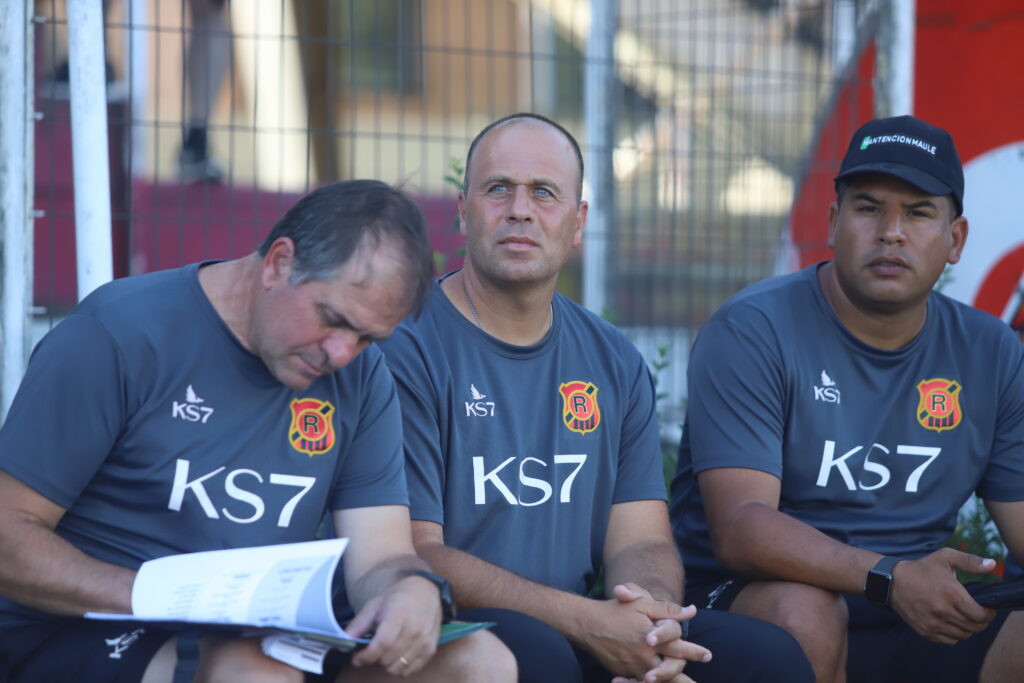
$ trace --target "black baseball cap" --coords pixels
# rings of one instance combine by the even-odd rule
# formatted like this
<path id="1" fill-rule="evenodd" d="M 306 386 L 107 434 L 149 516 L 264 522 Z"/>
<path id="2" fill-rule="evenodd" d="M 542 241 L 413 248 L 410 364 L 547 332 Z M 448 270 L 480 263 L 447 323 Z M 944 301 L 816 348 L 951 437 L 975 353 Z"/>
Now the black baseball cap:
<path id="1" fill-rule="evenodd" d="M 951 135 L 946 131 L 909 115 L 871 120 L 859 128 L 854 134 L 835 181 L 840 182 L 860 173 L 882 173 L 902 179 L 929 195 L 938 196 L 952 195 L 958 214 L 962 213 L 964 185 L 963 168 Z"/>

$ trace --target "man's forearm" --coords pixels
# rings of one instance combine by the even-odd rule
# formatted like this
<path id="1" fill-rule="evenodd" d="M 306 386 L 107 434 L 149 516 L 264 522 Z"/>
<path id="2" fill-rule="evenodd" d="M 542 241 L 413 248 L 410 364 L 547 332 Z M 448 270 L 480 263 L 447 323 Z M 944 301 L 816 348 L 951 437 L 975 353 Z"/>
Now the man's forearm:
<path id="1" fill-rule="evenodd" d="M 444 575 L 452 584 L 459 609 L 490 608 L 509 609 L 524 613 L 547 623 L 571 640 L 580 642 L 580 616 L 592 600 L 528 580 L 500 567 L 460 550 L 442 544 L 420 544 L 416 549 L 440 575 Z"/>
<path id="2" fill-rule="evenodd" d="M 431 567 L 421 558 L 412 554 L 404 554 L 391 557 L 379 563 L 369 570 L 347 587 L 348 600 L 358 609 L 370 599 L 384 592 L 397 582 L 420 570 L 430 571 Z"/>
<path id="3" fill-rule="evenodd" d="M 605 591 L 609 592 L 617 585 L 631 582 L 648 591 L 654 599 L 670 601 L 679 604 L 683 596 L 683 567 L 674 543 L 657 541 L 644 541 L 627 547 L 605 562 Z"/>
<path id="4" fill-rule="evenodd" d="M 22 512 L 2 511 L 0 515 L 0 593 L 17 602 L 43 611 L 64 615 L 79 616 L 88 611 L 131 613 L 131 593 L 136 571 L 97 560 L 88 556 L 63 539 L 44 524 L 27 518 Z"/>
<path id="5" fill-rule="evenodd" d="M 750 503 L 742 506 L 712 538 L 719 562 L 736 571 L 756 578 L 773 579 L 804 583 L 848 594 L 861 594 L 866 575 L 881 556 L 877 553 L 841 543 L 803 522 L 775 509 L 760 503 Z"/>

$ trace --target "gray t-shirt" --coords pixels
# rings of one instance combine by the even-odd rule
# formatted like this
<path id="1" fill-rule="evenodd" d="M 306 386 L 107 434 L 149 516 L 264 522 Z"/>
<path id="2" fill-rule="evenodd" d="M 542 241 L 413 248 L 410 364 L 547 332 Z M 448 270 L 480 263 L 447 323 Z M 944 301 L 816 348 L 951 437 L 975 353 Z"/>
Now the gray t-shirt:
<path id="1" fill-rule="evenodd" d="M 665 498 L 652 380 L 644 361 L 629 341 L 615 328 L 559 294 L 554 297 L 552 329 L 542 341 L 532 346 L 511 346 L 485 334 L 455 309 L 435 280 L 424 312 L 416 319 L 407 319 L 382 347 L 397 383 L 404 420 L 406 457 L 412 518 L 443 524 L 445 542 L 537 582 L 579 594 L 588 593 L 600 563 L 611 505 L 621 502 Z"/>
<path id="2" fill-rule="evenodd" d="M 674 533 L 692 584 L 718 581 L 730 576 L 713 558 L 696 474 L 712 468 L 733 467 L 762 470 L 782 479 L 779 509 L 844 543 L 903 558 L 920 557 L 940 547 L 954 529 L 958 510 L 973 492 L 995 501 L 1024 500 L 1024 347 L 1000 320 L 933 291 L 924 328 L 911 343 L 893 352 L 873 348 L 858 340 L 841 325 L 824 299 L 817 280 L 817 265 L 796 273 L 758 283 L 737 294 L 716 313 L 696 340 L 689 366 L 690 399 L 671 504 Z"/>
<path id="3" fill-rule="evenodd" d="M 39 343 L 0 435 L 0 467 L 67 511 L 56 532 L 90 556 L 133 569 L 146 560 L 171 554 L 215 549 L 313 540 L 326 511 L 386 504 L 407 504 L 401 449 L 401 422 L 394 385 L 379 350 L 371 346 L 345 368 L 297 393 L 279 382 L 260 359 L 242 347 L 210 304 L 197 281 L 198 263 L 183 268 L 113 281 L 94 292 Z M 17 620 L 15 614 L 42 616 L 0 598 L 0 626 Z"/>

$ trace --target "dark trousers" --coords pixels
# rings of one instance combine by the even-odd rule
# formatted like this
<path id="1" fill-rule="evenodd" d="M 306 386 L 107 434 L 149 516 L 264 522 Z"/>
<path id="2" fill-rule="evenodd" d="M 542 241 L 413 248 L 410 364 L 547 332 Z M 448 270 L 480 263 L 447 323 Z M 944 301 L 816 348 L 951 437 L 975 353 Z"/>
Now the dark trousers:
<path id="1" fill-rule="evenodd" d="M 683 672 L 701 683 L 810 683 L 814 680 L 810 665 L 796 641 L 782 629 L 763 621 L 730 613 L 702 610 L 689 623 L 688 639 L 711 650 L 713 661 L 706 663 L 689 662 Z M 608 683 L 612 677 L 591 655 L 576 648 L 557 630 L 543 622 L 521 613 L 496 609 L 477 609 L 460 612 L 460 619 L 497 622 L 492 630 L 516 656 L 519 668 L 519 682 L 526 683 Z"/>

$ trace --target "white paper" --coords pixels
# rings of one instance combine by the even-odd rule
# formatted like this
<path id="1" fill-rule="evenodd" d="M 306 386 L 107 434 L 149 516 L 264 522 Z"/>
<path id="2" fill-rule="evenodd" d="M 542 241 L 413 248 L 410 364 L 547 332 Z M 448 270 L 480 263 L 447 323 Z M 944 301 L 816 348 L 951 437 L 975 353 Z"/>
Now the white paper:
<path id="1" fill-rule="evenodd" d="M 318 541 L 175 555 L 148 561 L 141 566 L 133 586 L 131 615 L 87 613 L 88 618 L 146 621 L 175 621 L 230 624 L 313 632 L 341 638 L 349 637 L 335 619 L 331 602 L 332 579 L 348 539 L 330 539 Z"/>
<path id="2" fill-rule="evenodd" d="M 327 653 L 332 649 L 332 645 L 291 634 L 275 634 L 262 638 L 261 649 L 265 655 L 304 671 L 316 674 L 323 674 L 323 663 Z"/>

